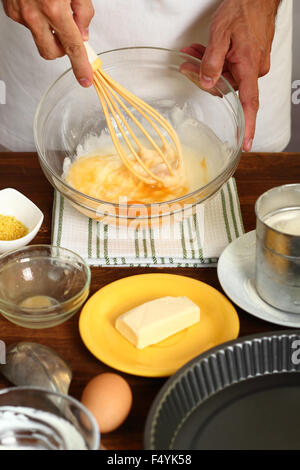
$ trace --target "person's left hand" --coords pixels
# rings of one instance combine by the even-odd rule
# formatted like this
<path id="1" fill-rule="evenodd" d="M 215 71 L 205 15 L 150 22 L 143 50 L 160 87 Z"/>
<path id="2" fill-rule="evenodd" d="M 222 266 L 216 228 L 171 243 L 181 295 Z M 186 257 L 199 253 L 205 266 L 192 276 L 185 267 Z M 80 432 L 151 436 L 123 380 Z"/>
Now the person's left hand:
<path id="1" fill-rule="evenodd" d="M 245 122 L 245 133 L 243 147 L 244 151 L 251 151 L 255 130 L 256 118 L 259 106 L 258 78 L 268 74 L 270 67 L 270 56 L 275 28 L 275 19 L 280 0 L 224 0 L 215 14 L 211 23 L 209 40 L 207 48 L 200 44 L 193 44 L 180 50 L 202 60 L 199 77 L 201 87 L 208 90 L 214 87 L 222 74 L 234 88 L 239 90 L 239 97 L 244 110 Z"/>

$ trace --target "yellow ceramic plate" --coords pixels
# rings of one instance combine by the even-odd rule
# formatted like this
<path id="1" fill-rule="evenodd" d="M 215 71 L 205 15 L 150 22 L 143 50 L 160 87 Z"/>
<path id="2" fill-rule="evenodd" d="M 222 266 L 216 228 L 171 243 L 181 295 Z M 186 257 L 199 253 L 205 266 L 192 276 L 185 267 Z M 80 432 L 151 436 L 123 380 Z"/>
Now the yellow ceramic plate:
<path id="1" fill-rule="evenodd" d="M 85 305 L 81 313 L 79 321 L 79 329 L 82 340 L 91 353 L 101 361 L 114 368 L 127 373 L 142 376 L 161 377 L 171 375 L 190 360 L 206 350 L 224 342 L 237 338 L 239 331 L 239 319 L 236 311 L 226 297 L 209 285 L 191 278 L 172 274 L 154 273 L 153 274 L 137 275 L 121 279 L 110 284 L 101 289 L 92 296 Z M 121 314 L 142 303 L 164 296 L 186 296 L 200 306 L 200 322 L 156 344 L 140 350 L 136 348 L 117 331 L 114 326 L 116 318 Z"/>

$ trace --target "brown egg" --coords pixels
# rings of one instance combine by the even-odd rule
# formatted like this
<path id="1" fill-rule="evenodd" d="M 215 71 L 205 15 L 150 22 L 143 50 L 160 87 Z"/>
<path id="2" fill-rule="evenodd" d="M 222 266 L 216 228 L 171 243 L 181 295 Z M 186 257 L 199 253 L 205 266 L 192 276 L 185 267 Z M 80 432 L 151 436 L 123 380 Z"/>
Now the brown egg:
<path id="1" fill-rule="evenodd" d="M 85 387 L 82 394 L 81 401 L 94 416 L 96 418 L 101 433 L 108 433 L 118 428 L 126 419 L 130 411 L 132 404 L 132 393 L 130 387 L 124 378 L 117 374 L 111 373 L 103 373 L 93 378 Z"/>

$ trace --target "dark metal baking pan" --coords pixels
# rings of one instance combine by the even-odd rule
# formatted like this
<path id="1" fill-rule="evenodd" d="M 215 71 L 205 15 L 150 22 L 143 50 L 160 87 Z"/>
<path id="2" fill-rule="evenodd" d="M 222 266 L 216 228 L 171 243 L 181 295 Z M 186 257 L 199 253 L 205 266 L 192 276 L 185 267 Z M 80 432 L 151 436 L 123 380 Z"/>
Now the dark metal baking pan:
<path id="1" fill-rule="evenodd" d="M 260 449 L 269 450 L 300 449 L 299 425 L 300 419 L 300 330 L 278 331 L 279 332 L 242 337 L 214 348 L 192 360 L 184 366 L 165 383 L 154 401 L 147 418 L 144 437 L 144 449 L 166 450 L 219 449 L 243 450 Z"/>

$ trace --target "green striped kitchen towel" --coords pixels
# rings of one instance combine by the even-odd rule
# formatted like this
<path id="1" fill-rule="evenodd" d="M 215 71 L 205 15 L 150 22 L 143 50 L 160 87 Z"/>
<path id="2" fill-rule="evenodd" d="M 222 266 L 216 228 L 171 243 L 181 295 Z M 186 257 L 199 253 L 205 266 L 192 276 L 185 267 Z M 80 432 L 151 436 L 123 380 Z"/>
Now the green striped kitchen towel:
<path id="1" fill-rule="evenodd" d="M 179 222 L 152 229 L 128 229 L 105 224 L 89 218 L 78 212 L 59 192 L 55 192 L 52 226 L 52 244 L 70 249 L 83 257 L 89 265 L 98 266 L 152 266 L 190 267 L 215 266 L 218 258 L 223 250 L 230 242 L 244 233 L 239 201 L 234 178 L 231 178 L 211 200 L 197 206 L 196 213 Z"/>

